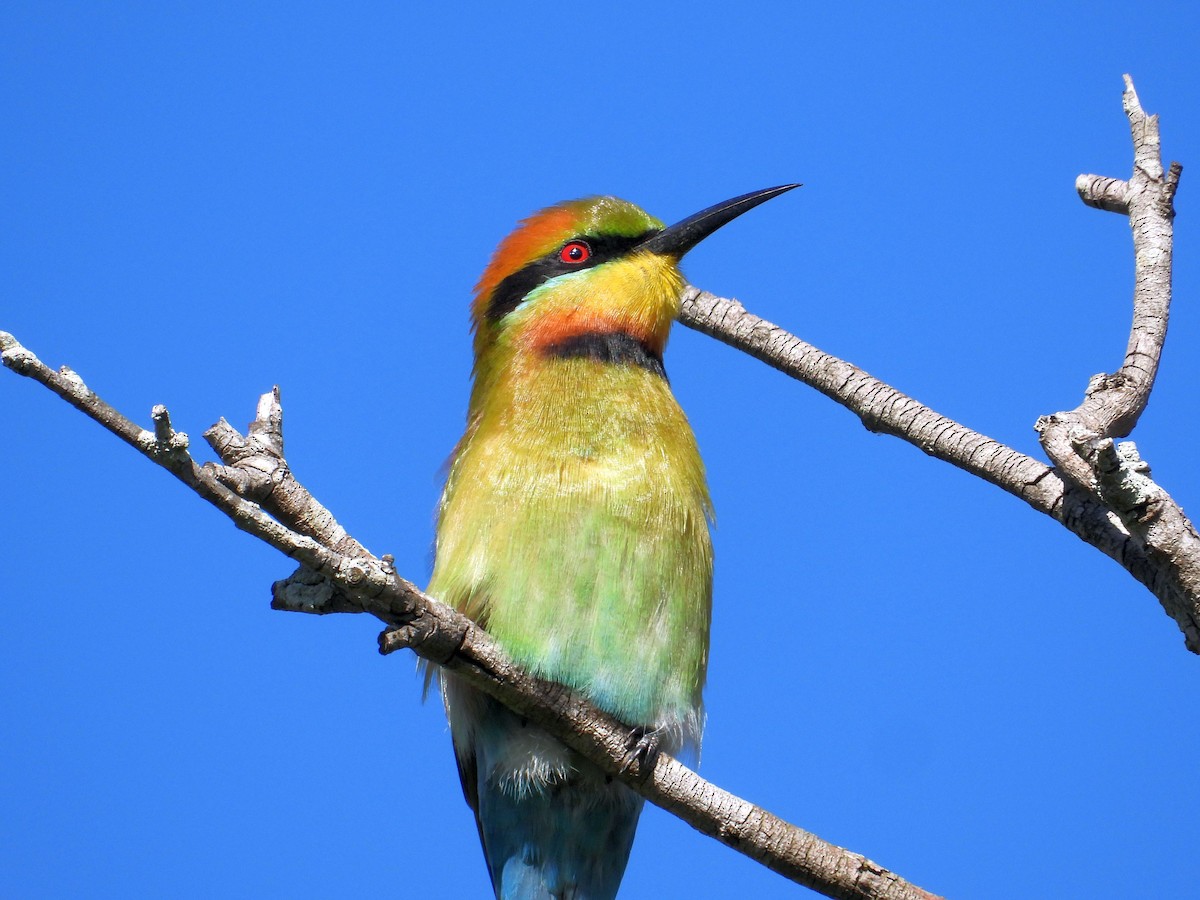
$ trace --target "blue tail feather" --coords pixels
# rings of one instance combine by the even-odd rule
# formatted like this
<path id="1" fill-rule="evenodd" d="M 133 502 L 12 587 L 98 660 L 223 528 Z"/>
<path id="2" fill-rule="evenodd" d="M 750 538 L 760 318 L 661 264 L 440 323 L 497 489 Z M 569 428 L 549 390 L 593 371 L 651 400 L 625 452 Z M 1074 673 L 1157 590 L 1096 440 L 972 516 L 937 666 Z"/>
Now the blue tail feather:
<path id="1" fill-rule="evenodd" d="M 612 900 L 616 895 L 627 863 L 643 801 L 640 796 L 494 701 L 459 685 L 447 696 L 454 739 L 466 796 L 474 809 L 497 900 Z"/>

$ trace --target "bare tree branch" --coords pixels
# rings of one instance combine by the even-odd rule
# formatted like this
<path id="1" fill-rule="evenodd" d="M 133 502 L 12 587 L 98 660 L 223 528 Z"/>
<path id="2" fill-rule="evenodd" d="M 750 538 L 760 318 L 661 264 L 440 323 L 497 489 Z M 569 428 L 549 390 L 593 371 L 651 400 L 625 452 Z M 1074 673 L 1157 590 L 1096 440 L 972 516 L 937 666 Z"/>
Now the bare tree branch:
<path id="1" fill-rule="evenodd" d="M 933 896 L 859 854 L 837 847 L 706 781 L 666 753 L 637 751 L 642 732 L 619 722 L 564 686 L 533 677 L 510 661 L 493 639 L 466 617 L 425 594 L 394 572 L 389 556 L 379 559 L 366 552 L 291 475 L 282 453 L 282 414 L 277 389 L 262 397 L 247 439 L 222 420 L 205 434 L 227 465 L 197 465 L 187 451 L 187 436 L 173 431 L 165 407 L 153 408 L 154 433 L 142 429 L 99 398 L 68 368 L 55 373 L 8 334 L 0 331 L 0 349 L 5 366 L 38 381 L 166 469 L 233 520 L 236 525 L 301 563 L 303 569 L 272 587 L 274 608 L 314 613 L 369 612 L 390 626 L 379 638 L 384 654 L 408 647 L 509 706 L 650 800 L 698 829 L 790 879 L 830 897 L 863 900 L 937 900 Z M 273 503 L 278 520 L 237 491 Z M 318 534 L 341 546 L 358 548 L 352 556 L 326 545 Z"/>
<path id="2" fill-rule="evenodd" d="M 278 386 L 260 398 L 255 418 L 245 438 L 223 418 L 204 432 L 205 439 L 224 462 L 225 466 L 205 465 L 217 480 L 238 494 L 258 503 L 269 513 L 296 530 L 336 552 L 351 555 L 361 555 L 367 552 L 363 546 L 347 534 L 329 511 L 323 506 L 293 477 L 284 456 L 281 409 Z"/>
<path id="3" fill-rule="evenodd" d="M 1175 575 L 1181 585 L 1200 585 L 1200 537 L 1177 503 L 1151 478 L 1149 465 L 1142 460 L 1133 441 L 1116 445 L 1110 437 L 1091 439 L 1077 449 L 1096 475 L 1098 493 L 1131 533 L 1139 538 L 1149 557 L 1166 563 L 1165 570 Z"/>
<path id="4" fill-rule="evenodd" d="M 1183 632 L 1187 649 L 1200 654 L 1200 557 L 1195 530 L 1178 505 L 1157 485 L 1132 507 L 1099 489 L 1093 463 L 1100 464 L 1100 455 L 1081 456 L 1077 449 L 1099 439 L 1129 434 L 1146 404 L 1161 354 L 1171 296 L 1172 203 L 1182 166 L 1173 162 L 1164 178 L 1160 160 L 1157 117 L 1144 114 L 1127 75 L 1124 104 L 1133 134 L 1135 169 L 1132 181 L 1081 175 L 1076 186 L 1085 204 L 1130 215 L 1133 230 L 1136 278 L 1134 318 L 1124 364 L 1116 374 L 1094 376 L 1083 404 L 1076 411 L 1040 418 L 1037 426 L 1055 469 L 938 413 L 851 364 L 819 350 L 783 329 L 746 311 L 737 301 L 717 297 L 689 286 L 684 294 L 681 322 L 722 341 L 811 386 L 856 414 L 868 430 L 898 437 L 1022 499 L 1122 565 L 1156 596 Z"/>
<path id="5" fill-rule="evenodd" d="M 1043 448 L 1065 476 L 1086 488 L 1095 488 L 1096 476 L 1076 448 L 1096 438 L 1128 436 L 1146 406 L 1156 376 L 1167 329 L 1171 297 L 1173 222 L 1173 199 L 1181 170 L 1178 163 L 1172 164 L 1169 177 L 1164 177 L 1157 116 L 1144 113 L 1130 77 L 1126 74 L 1123 104 L 1130 123 L 1134 154 L 1133 174 L 1128 182 L 1081 175 L 1076 184 L 1083 202 L 1105 210 L 1128 214 L 1132 231 L 1135 261 L 1133 317 L 1124 361 L 1118 372 L 1093 376 L 1078 408 L 1044 417 L 1037 423 Z"/>
<path id="6" fill-rule="evenodd" d="M 783 329 L 745 310 L 736 300 L 720 298 L 689 286 L 684 295 L 681 322 L 755 357 L 815 389 L 856 413 L 868 430 L 901 438 L 933 457 L 952 464 L 999 487 L 1064 525 L 1073 533 L 1119 563 L 1154 594 L 1184 633 L 1187 648 L 1200 653 L 1200 605 L 1197 592 L 1184 587 L 1174 565 L 1163 565 L 1142 539 L 1133 536 L 1121 518 L 1094 494 L 1064 480 L 1056 470 L 1016 450 L 932 410 L 852 364 L 821 351 Z"/>
<path id="7" fill-rule="evenodd" d="M 179 478 L 246 530 L 303 564 L 301 570 L 272 588 L 275 608 L 308 612 L 370 612 L 390 626 L 379 639 L 383 653 L 407 646 L 500 700 L 650 799 L 696 827 L 797 882 L 834 898 L 928 898 L 933 896 L 858 855 L 834 846 L 708 783 L 664 753 L 633 753 L 639 735 L 564 687 L 536 679 L 513 665 L 490 637 L 462 615 L 427 596 L 394 572 L 390 557 L 372 557 L 292 475 L 283 454 L 282 414 L 277 391 L 264 396 L 245 438 L 223 420 L 204 434 L 225 464 L 198 466 L 188 453 L 188 436 L 174 431 L 165 407 L 153 409 L 153 432 L 141 428 L 104 403 L 68 368 L 55 373 L 7 334 L 0 332 L 3 364 L 42 383 Z M 1076 188 L 1087 205 L 1128 215 L 1133 229 L 1136 274 L 1133 319 L 1124 363 L 1117 373 L 1094 377 L 1078 409 L 1041 418 L 1038 428 L 1055 469 L 939 414 L 852 365 L 823 352 L 728 300 L 688 287 L 680 320 L 810 385 L 855 412 L 870 431 L 894 435 L 1017 496 L 1119 562 L 1156 595 L 1183 631 L 1188 648 L 1200 653 L 1200 537 L 1177 504 L 1153 481 L 1132 444 L 1113 445 L 1134 427 L 1152 389 L 1165 337 L 1170 301 L 1173 200 L 1182 168 L 1174 162 L 1163 174 L 1156 116 L 1146 116 L 1126 75 L 1125 107 L 1133 135 L 1135 166 L 1130 181 L 1080 175 Z"/>

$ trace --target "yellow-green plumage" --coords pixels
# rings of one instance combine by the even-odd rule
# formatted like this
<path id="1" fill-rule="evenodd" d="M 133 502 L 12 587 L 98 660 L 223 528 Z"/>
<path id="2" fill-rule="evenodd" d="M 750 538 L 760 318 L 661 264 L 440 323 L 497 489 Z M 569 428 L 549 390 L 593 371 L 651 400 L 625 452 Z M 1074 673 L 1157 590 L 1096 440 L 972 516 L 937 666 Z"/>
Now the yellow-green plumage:
<path id="1" fill-rule="evenodd" d="M 711 590 L 711 550 L 706 519 L 710 511 L 703 469 L 691 430 L 664 377 L 641 367 L 581 358 L 547 358 L 534 347 L 520 321 L 514 321 L 480 368 L 488 389 L 475 392 L 469 416 L 472 425 L 454 457 L 439 520 L 436 565 L 430 590 L 484 625 L 515 659 L 536 673 L 583 690 L 601 706 L 629 723 L 686 725 L 694 735 L 706 660 Z M 679 279 L 652 270 L 674 265 L 651 257 L 635 269 L 636 279 L 590 270 L 601 277 L 566 294 L 588 291 L 587 297 L 546 298 L 548 308 L 565 302 L 629 306 L 628 287 L 651 294 L 638 305 L 669 324 L 678 309 Z M 533 302 L 525 317 L 554 315 Z"/>
<path id="2" fill-rule="evenodd" d="M 676 264 L 685 250 L 720 225 L 783 188 L 731 200 L 668 229 L 635 206 L 611 197 L 590 198 L 549 208 L 528 219 L 501 244 L 478 286 L 473 312 L 476 356 L 467 430 L 455 451 L 439 514 L 434 572 L 428 591 L 481 623 L 517 662 L 538 675 L 567 684 L 630 725 L 652 728 L 668 750 L 699 743 L 711 607 L 712 555 L 708 526 L 711 511 L 702 465 L 693 434 L 668 385 L 661 357 L 684 283 Z M 505 900 L 600 900 L 616 895 L 642 803 L 634 793 L 494 701 L 447 676 L 443 690 L 465 794 L 475 813 L 496 894 Z"/>

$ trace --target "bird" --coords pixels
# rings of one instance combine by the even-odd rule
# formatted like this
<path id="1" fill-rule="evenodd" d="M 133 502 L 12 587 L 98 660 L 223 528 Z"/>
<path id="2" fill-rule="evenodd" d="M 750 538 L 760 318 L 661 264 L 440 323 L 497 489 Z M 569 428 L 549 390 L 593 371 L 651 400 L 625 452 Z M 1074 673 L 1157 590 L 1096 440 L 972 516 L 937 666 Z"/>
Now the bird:
<path id="1" fill-rule="evenodd" d="M 474 360 L 466 430 L 452 454 L 437 518 L 433 571 L 427 592 L 475 620 L 527 671 L 579 691 L 596 706 L 650 736 L 667 753 L 698 753 L 703 723 L 702 691 L 707 669 L 712 590 L 711 501 L 695 436 L 669 385 L 662 357 L 686 284 L 678 262 L 692 247 L 733 218 L 798 185 L 785 185 L 734 197 L 668 227 L 633 204 L 608 195 L 563 202 L 531 215 L 501 241 L 478 283 L 471 308 Z M 441 689 L 464 795 L 473 812 L 497 900 L 608 900 L 619 890 L 644 800 L 638 794 L 506 707 L 450 674 L 441 674 Z"/>

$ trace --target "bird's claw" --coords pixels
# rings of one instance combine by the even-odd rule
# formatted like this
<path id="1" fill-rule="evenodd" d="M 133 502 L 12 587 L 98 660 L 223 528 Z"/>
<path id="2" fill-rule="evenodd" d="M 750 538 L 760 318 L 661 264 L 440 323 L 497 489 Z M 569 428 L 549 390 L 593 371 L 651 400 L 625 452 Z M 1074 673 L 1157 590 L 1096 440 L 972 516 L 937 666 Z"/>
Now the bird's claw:
<path id="1" fill-rule="evenodd" d="M 626 750 L 622 758 L 620 769 L 621 774 L 648 772 L 657 756 L 660 749 L 659 729 L 652 726 L 638 726 L 631 731 L 626 740 Z"/>

